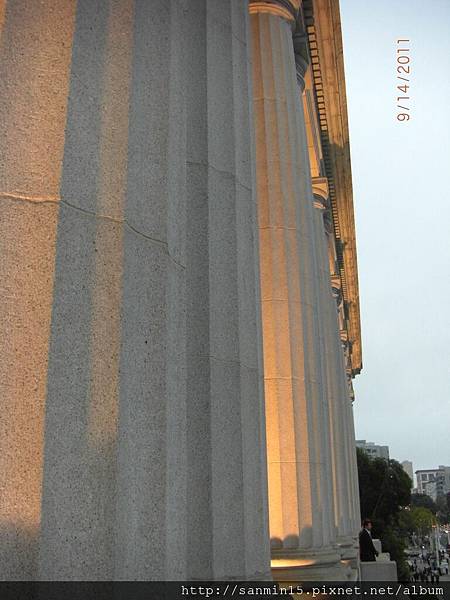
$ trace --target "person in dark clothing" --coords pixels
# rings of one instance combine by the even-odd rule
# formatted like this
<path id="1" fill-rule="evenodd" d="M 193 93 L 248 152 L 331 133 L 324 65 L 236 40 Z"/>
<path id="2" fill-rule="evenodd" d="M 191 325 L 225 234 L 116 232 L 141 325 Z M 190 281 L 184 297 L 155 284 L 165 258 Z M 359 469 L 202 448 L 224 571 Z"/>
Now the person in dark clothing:
<path id="1" fill-rule="evenodd" d="M 365 519 L 363 523 L 363 527 L 359 534 L 360 560 L 366 562 L 371 561 L 375 561 L 378 553 L 373 543 L 371 534 L 372 524 L 369 519 Z"/>

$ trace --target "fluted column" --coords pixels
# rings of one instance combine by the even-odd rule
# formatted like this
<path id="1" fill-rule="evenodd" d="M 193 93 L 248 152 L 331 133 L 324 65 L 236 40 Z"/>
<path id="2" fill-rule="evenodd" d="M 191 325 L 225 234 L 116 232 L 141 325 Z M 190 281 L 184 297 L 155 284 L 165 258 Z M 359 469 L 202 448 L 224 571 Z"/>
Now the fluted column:
<path id="1" fill-rule="evenodd" d="M 361 524 L 359 493 L 358 475 L 356 455 L 355 426 L 354 428 L 353 406 L 354 396 L 351 374 L 350 350 L 347 331 L 345 325 L 343 299 L 339 289 L 336 299 L 338 306 L 338 312 L 341 329 L 340 331 L 341 337 L 339 348 L 339 354 L 342 362 L 341 375 L 341 384 L 345 400 L 344 405 L 346 441 L 346 451 L 348 463 L 349 485 L 350 510 L 353 536 L 356 549 L 359 545 L 358 538 L 358 534 Z"/>
<path id="2" fill-rule="evenodd" d="M 1 124 L 9 129 L 1 142 L 2 159 L 7 166 L 2 198 L 8 207 L 6 256 L 2 255 L 9 305 L 1 302 L 2 322 L 9 333 L 6 369 L 6 410 L 2 405 L 1 502 L 2 518 L 0 576 L 46 579 L 257 579 L 270 577 L 258 263 L 257 258 L 256 209 L 252 194 L 247 2 L 243 0 L 155 0 L 137 3 L 132 0 L 12 2 L 7 2 L 0 61 L 5 89 L 1 96 Z"/>
<path id="3" fill-rule="evenodd" d="M 346 403 L 348 395 L 342 384 L 342 380 L 345 374 L 342 363 L 340 344 L 340 336 L 337 315 L 337 307 L 332 295 L 329 261 L 328 242 L 327 238 L 331 233 L 325 225 L 324 218 L 327 223 L 329 207 L 328 186 L 326 178 L 314 178 L 313 183 L 315 214 L 315 228 L 320 264 L 320 273 L 322 312 L 323 317 L 321 322 L 324 340 L 324 350 L 323 355 L 326 372 L 327 395 L 329 411 L 330 441 L 331 445 L 334 513 L 334 523 L 336 528 L 337 540 L 343 559 L 349 558 L 349 552 L 353 557 L 353 547 L 350 504 L 350 477 L 347 450 L 347 430 L 345 423 L 347 416 Z"/>
<path id="4" fill-rule="evenodd" d="M 340 275 L 338 270 L 336 249 L 331 212 L 327 210 L 324 214 L 324 221 L 327 243 L 328 263 L 331 276 L 330 280 L 333 300 L 334 327 L 337 327 L 337 334 L 334 338 L 334 349 L 333 356 L 336 363 L 337 386 L 341 419 L 341 429 L 342 435 L 341 442 L 345 466 L 343 482 L 343 493 L 340 497 L 345 504 L 342 509 L 346 516 L 338 539 L 342 556 L 353 568 L 357 568 L 358 552 L 357 536 L 359 529 L 359 495 L 355 448 L 355 439 L 352 410 L 351 381 L 348 369 L 348 351 L 347 334 L 345 326 L 343 301 Z"/>
<path id="5" fill-rule="evenodd" d="M 321 414 L 322 430 L 322 452 L 324 459 L 324 497 L 328 511 L 333 515 L 328 524 L 330 528 L 330 539 L 335 545 L 339 531 L 334 517 L 336 501 L 337 487 L 334 459 L 336 451 L 335 445 L 337 440 L 335 422 L 335 407 L 333 403 L 335 382 L 333 368 L 333 358 L 331 351 L 330 339 L 332 335 L 333 329 L 330 317 L 329 302 L 330 293 L 329 284 L 329 273 L 324 244 L 325 239 L 322 214 L 325 208 L 324 198 L 316 193 L 317 184 L 313 179 L 313 217 L 315 270 L 317 274 L 316 297 L 315 301 L 317 308 L 319 341 L 320 375 L 322 386 L 321 402 L 322 406 Z"/>
<path id="6" fill-rule="evenodd" d="M 351 397 L 347 405 L 348 423 L 349 456 L 349 462 L 351 478 L 353 504 L 352 505 L 352 527 L 355 540 L 355 545 L 358 546 L 357 536 L 361 525 L 360 503 L 358 473 L 356 453 L 355 428 L 354 424 L 353 403 Z"/>
<path id="7" fill-rule="evenodd" d="M 353 554 L 359 557 L 359 548 L 358 535 L 361 524 L 358 477 L 356 454 L 356 449 L 352 400 L 349 393 L 349 388 L 347 379 L 343 376 L 342 385 L 344 401 L 343 405 L 345 418 L 344 420 L 345 442 L 345 447 L 347 464 L 349 499 L 349 506 L 351 538 L 353 539 Z M 341 355 L 344 356 L 341 345 Z M 345 365 L 343 359 L 341 364 Z"/>
<path id="8" fill-rule="evenodd" d="M 359 516 L 359 499 L 358 478 L 356 462 L 356 448 L 353 422 L 352 403 L 345 366 L 345 359 L 341 340 L 337 339 L 335 354 L 339 361 L 340 366 L 339 371 L 340 403 L 343 422 L 343 444 L 344 458 L 346 466 L 345 471 L 345 483 L 347 503 L 346 513 L 348 516 L 348 521 L 346 529 L 342 533 L 341 539 L 338 539 L 342 550 L 342 557 L 353 569 L 357 569 L 357 565 L 359 558 L 359 548 L 358 537 L 360 517 Z"/>
<path id="9" fill-rule="evenodd" d="M 330 452 L 319 324 L 320 317 L 318 264 L 313 215 L 313 203 L 305 126 L 292 37 L 299 2 L 250 2 L 252 48 L 257 190 L 259 217 L 265 392 L 266 405 L 270 532 L 272 552 L 272 569 L 275 579 L 324 578 L 339 578 L 341 571 L 334 541 L 331 479 L 329 475 Z M 301 82 L 301 70 L 305 65 L 302 60 L 296 62 Z"/>

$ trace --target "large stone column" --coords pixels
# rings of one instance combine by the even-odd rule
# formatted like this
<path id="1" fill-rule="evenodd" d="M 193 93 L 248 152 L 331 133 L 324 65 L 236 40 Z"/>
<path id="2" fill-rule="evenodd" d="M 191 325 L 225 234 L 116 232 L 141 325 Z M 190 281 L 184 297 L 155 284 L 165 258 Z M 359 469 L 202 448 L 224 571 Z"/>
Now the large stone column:
<path id="1" fill-rule="evenodd" d="M 347 447 L 348 446 L 346 421 L 347 417 L 346 403 L 348 398 L 347 390 L 341 385 L 346 373 L 343 368 L 340 345 L 340 335 L 337 316 L 337 308 L 332 293 L 329 260 L 329 238 L 332 234 L 329 228 L 330 220 L 330 211 L 327 180 L 323 178 L 314 178 L 313 183 L 315 214 L 315 230 L 318 248 L 322 311 L 321 329 L 323 333 L 324 343 L 323 355 L 326 372 L 326 388 L 329 411 L 330 438 L 332 462 L 334 521 L 339 549 L 343 560 L 354 559 L 351 516 L 350 481 L 350 470 Z"/>
<path id="2" fill-rule="evenodd" d="M 340 518 L 337 517 L 338 529 L 338 541 L 341 552 L 342 558 L 353 569 L 357 569 L 358 552 L 357 534 L 359 530 L 359 496 L 355 448 L 355 437 L 351 411 L 352 407 L 351 387 L 346 350 L 347 333 L 345 328 L 344 311 L 340 276 L 337 263 L 336 243 L 334 237 L 331 211 L 329 207 L 324 213 L 324 226 L 326 234 L 326 253 L 328 257 L 328 266 L 330 273 L 330 285 L 332 293 L 332 299 L 331 310 L 333 314 L 332 323 L 332 328 L 336 333 L 332 338 L 333 350 L 332 354 L 335 367 L 336 391 L 338 402 L 340 452 L 336 455 L 344 460 L 341 469 L 342 492 L 337 498 L 337 502 L 341 501 Z M 320 181 L 316 188 L 319 193 Z"/>
<path id="3" fill-rule="evenodd" d="M 345 442 L 346 458 L 348 465 L 348 476 L 349 498 L 350 502 L 349 506 L 351 537 L 353 540 L 353 555 L 359 561 L 359 546 L 358 535 L 361 525 L 359 491 L 355 436 L 353 413 L 353 399 L 350 397 L 348 381 L 344 378 L 342 386 L 346 395 L 344 396 L 345 434 Z M 343 357 L 342 346 L 341 351 Z M 356 563 L 354 559 L 353 565 Z M 348 555 L 350 556 L 350 549 Z"/>
<path id="4" fill-rule="evenodd" d="M 352 535 L 354 540 L 354 545 L 357 551 L 359 547 L 358 538 L 358 534 L 361 524 L 358 476 L 356 453 L 355 430 L 354 423 L 353 410 L 354 392 L 353 392 L 349 342 L 348 335 L 345 325 L 344 310 L 342 292 L 339 286 L 335 282 L 334 294 L 338 309 L 338 320 L 340 328 L 340 340 L 337 350 L 341 363 L 341 386 L 343 391 L 342 396 L 344 399 L 344 411 L 345 445 L 348 464 L 348 478 Z M 335 261 L 335 249 L 333 246 L 333 261 Z M 334 275 L 331 280 L 336 281 L 338 276 Z"/>
<path id="5" fill-rule="evenodd" d="M 353 501 L 352 506 L 352 528 L 354 533 L 355 545 L 358 548 L 358 540 L 357 536 L 361 525 L 360 502 L 359 489 L 358 473 L 356 453 L 355 430 L 353 408 L 353 402 L 350 397 L 347 406 L 348 421 L 349 462 L 351 479 L 352 493 L 352 497 Z"/>
<path id="6" fill-rule="evenodd" d="M 1 255 L 11 304 L 1 304 L 9 339 L 6 373 L 7 407 L 2 413 L 2 489 L 7 491 L 0 542 L 7 560 L 0 563 L 0 576 L 48 579 L 256 579 L 269 577 L 267 490 L 256 223 L 250 151 L 247 3 L 243 0 L 155 0 L 151 2 L 70 0 L 62 3 L 7 2 L 5 29 L 15 44 L 2 44 L 1 66 L 8 78 L 1 110 L 9 129 L 1 150 L 7 165 L 3 196 L 8 207 L 6 256 Z"/>
<path id="7" fill-rule="evenodd" d="M 334 541 L 334 520 L 329 472 L 330 455 L 327 404 L 325 393 L 319 326 L 320 316 L 318 263 L 313 216 L 313 203 L 306 135 L 301 95 L 297 80 L 292 34 L 299 2 L 250 2 L 252 47 L 257 189 L 259 218 L 265 390 L 266 404 L 270 531 L 272 554 L 272 571 L 275 579 L 335 579 L 341 576 L 340 564 Z"/>

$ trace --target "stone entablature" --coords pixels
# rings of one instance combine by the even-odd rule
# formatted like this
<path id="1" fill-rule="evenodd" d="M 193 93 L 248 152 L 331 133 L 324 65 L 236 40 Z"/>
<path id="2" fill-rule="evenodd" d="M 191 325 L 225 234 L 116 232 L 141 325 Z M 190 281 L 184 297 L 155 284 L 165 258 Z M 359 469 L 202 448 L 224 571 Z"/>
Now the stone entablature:
<path id="1" fill-rule="evenodd" d="M 354 219 L 349 139 L 342 44 L 339 9 L 338 3 L 324 0 L 304 0 L 302 6 L 309 42 L 309 49 L 311 60 L 311 69 L 307 81 L 306 94 L 315 101 L 309 102 L 310 120 L 314 139 L 321 142 L 310 148 L 312 166 L 316 165 L 314 176 L 323 176 L 328 179 L 335 238 L 335 244 L 344 303 L 345 324 L 351 349 L 350 355 L 352 376 L 358 374 L 362 368 L 359 292 L 357 268 L 355 225 Z"/>

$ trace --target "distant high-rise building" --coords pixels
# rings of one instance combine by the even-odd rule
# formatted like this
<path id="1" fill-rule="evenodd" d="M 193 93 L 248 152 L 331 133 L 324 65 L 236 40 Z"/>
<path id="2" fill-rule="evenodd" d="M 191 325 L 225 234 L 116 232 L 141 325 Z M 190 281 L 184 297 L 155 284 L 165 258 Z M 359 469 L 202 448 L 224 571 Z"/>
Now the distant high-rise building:
<path id="1" fill-rule="evenodd" d="M 362 449 L 372 458 L 382 458 L 389 461 L 389 447 L 385 445 L 384 446 L 378 445 L 372 442 L 368 442 L 365 440 L 356 440 L 356 446 Z"/>
<path id="2" fill-rule="evenodd" d="M 417 484 L 418 492 L 431 496 L 435 501 L 438 496 L 442 496 L 450 491 L 450 466 L 439 465 L 438 469 L 418 470 L 416 472 Z"/>
<path id="3" fill-rule="evenodd" d="M 441 473 L 443 481 L 442 480 L 443 486 L 443 493 L 447 493 L 450 492 L 450 466 L 439 465 L 439 470 Z"/>
<path id="4" fill-rule="evenodd" d="M 407 473 L 410 478 L 412 483 L 411 486 L 413 489 L 414 485 L 414 478 L 413 465 L 411 461 L 406 460 L 401 463 L 403 470 Z"/>
<path id="5" fill-rule="evenodd" d="M 436 502 L 438 495 L 438 489 L 437 478 L 435 478 L 435 479 L 424 482 L 423 486 L 424 492 L 427 496 L 428 496 L 435 502 Z"/>

